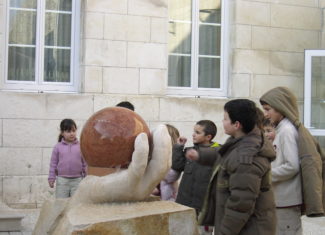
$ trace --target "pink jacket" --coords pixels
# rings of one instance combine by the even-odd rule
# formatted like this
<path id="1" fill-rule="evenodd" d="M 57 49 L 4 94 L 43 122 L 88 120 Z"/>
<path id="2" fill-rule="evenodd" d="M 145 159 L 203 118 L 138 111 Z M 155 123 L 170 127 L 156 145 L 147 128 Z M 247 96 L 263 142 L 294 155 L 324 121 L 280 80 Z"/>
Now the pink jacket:
<path id="1" fill-rule="evenodd" d="M 87 166 L 85 161 L 82 156 L 80 149 L 80 145 L 78 140 L 72 143 L 68 143 L 63 140 L 61 142 L 57 143 L 54 147 L 51 158 L 50 165 L 49 175 L 48 180 L 51 181 L 55 181 L 57 175 L 58 176 L 65 177 L 69 178 L 86 177 L 86 168 Z"/>
<path id="2" fill-rule="evenodd" d="M 180 175 L 180 173 L 172 169 L 170 169 L 165 177 L 160 183 L 160 190 L 161 198 L 162 200 L 175 201 L 177 194 L 178 188 L 178 184 L 177 180 L 179 179 Z"/>

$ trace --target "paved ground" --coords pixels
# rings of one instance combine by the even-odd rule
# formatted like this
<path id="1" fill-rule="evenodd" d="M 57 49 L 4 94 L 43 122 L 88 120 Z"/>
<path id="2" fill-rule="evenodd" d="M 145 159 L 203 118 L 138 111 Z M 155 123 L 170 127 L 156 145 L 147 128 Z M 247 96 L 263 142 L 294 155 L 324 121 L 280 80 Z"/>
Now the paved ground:
<path id="1" fill-rule="evenodd" d="M 0 232 L 0 235 L 32 235 L 32 232 L 38 218 L 40 210 L 38 209 L 27 209 L 23 210 L 19 210 L 19 212 L 25 215 L 24 219 L 22 221 L 22 232 Z M 303 234 L 306 235 L 325 235 L 325 217 L 315 218 L 309 218 L 304 216 L 303 218 L 302 216 L 303 226 Z"/>

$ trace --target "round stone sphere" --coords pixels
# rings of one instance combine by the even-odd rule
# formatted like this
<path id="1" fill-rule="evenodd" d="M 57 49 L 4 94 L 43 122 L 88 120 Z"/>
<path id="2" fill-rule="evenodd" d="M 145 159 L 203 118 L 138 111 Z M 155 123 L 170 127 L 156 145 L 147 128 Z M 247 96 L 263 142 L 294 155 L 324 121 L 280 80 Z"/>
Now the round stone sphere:
<path id="1" fill-rule="evenodd" d="M 111 167 L 127 167 L 131 160 L 134 147 L 135 138 L 139 133 L 144 132 L 150 137 L 150 132 L 148 127 L 144 120 L 135 112 L 126 108 L 120 107 L 109 107 L 101 110 L 92 115 L 87 121 L 84 126 L 81 133 L 80 142 L 81 151 L 85 160 L 89 166 L 106 168 Z"/>

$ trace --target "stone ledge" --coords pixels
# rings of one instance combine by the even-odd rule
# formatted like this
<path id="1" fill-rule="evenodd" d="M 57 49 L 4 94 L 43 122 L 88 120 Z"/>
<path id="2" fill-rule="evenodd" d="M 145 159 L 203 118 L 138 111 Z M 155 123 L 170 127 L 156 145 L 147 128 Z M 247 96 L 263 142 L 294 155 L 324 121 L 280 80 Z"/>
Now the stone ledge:
<path id="1" fill-rule="evenodd" d="M 133 234 L 150 235 L 148 234 L 176 235 L 181 234 L 194 235 L 198 235 L 195 210 L 191 208 L 173 202 L 165 201 L 137 202 L 133 203 L 87 204 L 77 206 L 64 213 L 64 215 L 57 211 L 58 216 L 53 225 L 53 220 L 51 220 L 52 225 L 46 224 L 50 221 L 42 216 L 54 212 L 50 209 L 61 207 L 54 200 L 52 203 L 46 202 L 47 205 L 43 208 L 33 234 L 40 235 L 48 232 L 53 235 L 60 234 L 82 235 L 99 234 L 113 234 L 124 235 Z"/>

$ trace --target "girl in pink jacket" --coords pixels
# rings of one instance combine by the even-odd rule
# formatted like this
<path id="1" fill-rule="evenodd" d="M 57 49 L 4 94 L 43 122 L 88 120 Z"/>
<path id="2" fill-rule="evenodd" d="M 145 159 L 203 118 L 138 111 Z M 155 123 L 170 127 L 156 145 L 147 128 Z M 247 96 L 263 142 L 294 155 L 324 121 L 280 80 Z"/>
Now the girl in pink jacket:
<path id="1" fill-rule="evenodd" d="M 75 123 L 72 119 L 63 119 L 60 124 L 60 134 L 58 139 L 58 143 L 54 146 L 51 158 L 50 165 L 48 181 L 50 187 L 53 188 L 56 180 L 56 198 L 64 198 L 72 196 L 78 186 L 80 182 L 86 175 L 86 163 L 83 158 L 80 149 L 80 145 L 77 139 L 76 135 L 77 127 Z"/>

